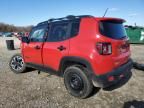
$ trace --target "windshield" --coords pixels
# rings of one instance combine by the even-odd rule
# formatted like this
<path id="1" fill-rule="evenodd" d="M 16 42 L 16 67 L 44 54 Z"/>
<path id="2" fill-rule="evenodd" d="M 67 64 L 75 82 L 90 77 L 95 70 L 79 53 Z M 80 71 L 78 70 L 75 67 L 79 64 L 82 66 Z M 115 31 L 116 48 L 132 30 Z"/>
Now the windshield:
<path id="1" fill-rule="evenodd" d="M 110 38 L 117 39 L 122 39 L 127 37 L 127 35 L 124 27 L 122 22 L 110 21 L 101 21 L 100 24 L 100 30 L 101 34 Z"/>

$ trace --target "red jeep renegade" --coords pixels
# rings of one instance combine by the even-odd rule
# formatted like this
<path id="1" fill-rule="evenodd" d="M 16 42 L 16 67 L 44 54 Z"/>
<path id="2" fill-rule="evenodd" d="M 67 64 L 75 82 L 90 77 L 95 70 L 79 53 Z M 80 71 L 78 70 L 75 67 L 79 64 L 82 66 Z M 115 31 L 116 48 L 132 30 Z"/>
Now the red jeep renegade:
<path id="1" fill-rule="evenodd" d="M 17 54 L 13 56 L 9 63 L 11 70 L 16 73 L 20 73 L 25 72 L 28 67 L 32 67 L 41 71 L 50 72 L 58 75 L 64 77 L 64 81 L 66 88 L 70 94 L 76 97 L 81 98 L 85 98 L 90 95 L 94 87 L 103 88 L 109 87 L 117 84 L 126 78 L 131 74 L 132 65 L 132 61 L 130 58 L 130 48 L 127 35 L 123 26 L 124 20 L 117 18 L 94 17 L 92 16 L 84 15 L 82 16 L 68 16 L 63 18 L 51 19 L 47 21 L 40 23 L 34 27 L 28 37 L 23 37 L 21 47 L 21 54 Z"/>

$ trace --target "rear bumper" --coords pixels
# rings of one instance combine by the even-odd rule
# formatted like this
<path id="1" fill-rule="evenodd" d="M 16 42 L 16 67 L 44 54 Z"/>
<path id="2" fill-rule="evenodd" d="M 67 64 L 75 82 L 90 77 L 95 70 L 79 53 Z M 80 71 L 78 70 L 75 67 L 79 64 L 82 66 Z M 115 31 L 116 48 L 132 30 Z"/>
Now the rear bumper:
<path id="1" fill-rule="evenodd" d="M 131 59 L 127 62 L 127 63 L 116 69 L 110 72 L 109 72 L 106 74 L 98 76 L 94 76 L 92 77 L 92 81 L 94 85 L 94 86 L 104 88 L 111 86 L 118 83 L 119 82 L 129 77 L 126 76 L 130 76 L 132 73 L 131 72 L 132 66 L 133 68 L 133 63 Z"/>

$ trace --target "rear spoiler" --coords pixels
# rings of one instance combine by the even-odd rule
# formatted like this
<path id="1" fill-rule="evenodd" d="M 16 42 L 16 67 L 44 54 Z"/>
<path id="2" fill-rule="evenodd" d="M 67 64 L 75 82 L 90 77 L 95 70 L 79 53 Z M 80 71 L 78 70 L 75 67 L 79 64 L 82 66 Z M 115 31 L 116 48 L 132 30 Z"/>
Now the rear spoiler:
<path id="1" fill-rule="evenodd" d="M 126 20 L 119 18 L 101 18 L 100 21 L 104 21 L 105 23 L 105 21 L 114 22 L 125 23 L 126 21 Z"/>

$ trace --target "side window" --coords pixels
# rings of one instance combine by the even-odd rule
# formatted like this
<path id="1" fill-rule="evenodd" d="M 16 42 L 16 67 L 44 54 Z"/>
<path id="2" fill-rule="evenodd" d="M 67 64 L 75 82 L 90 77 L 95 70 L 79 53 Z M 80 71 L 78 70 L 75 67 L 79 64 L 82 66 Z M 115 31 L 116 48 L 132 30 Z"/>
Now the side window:
<path id="1" fill-rule="evenodd" d="M 72 23 L 71 36 L 72 37 L 76 36 L 76 34 L 77 36 L 79 32 L 80 22 L 75 22 L 73 23 Z"/>
<path id="2" fill-rule="evenodd" d="M 45 29 L 34 29 L 32 32 L 30 38 L 32 43 L 33 42 L 42 42 L 43 40 L 43 38 L 45 33 Z"/>
<path id="3" fill-rule="evenodd" d="M 66 40 L 68 37 L 68 23 L 63 23 L 61 24 L 52 24 L 51 27 L 50 32 L 48 36 L 48 41 L 54 42 L 59 41 Z"/>

